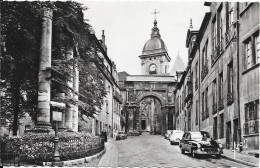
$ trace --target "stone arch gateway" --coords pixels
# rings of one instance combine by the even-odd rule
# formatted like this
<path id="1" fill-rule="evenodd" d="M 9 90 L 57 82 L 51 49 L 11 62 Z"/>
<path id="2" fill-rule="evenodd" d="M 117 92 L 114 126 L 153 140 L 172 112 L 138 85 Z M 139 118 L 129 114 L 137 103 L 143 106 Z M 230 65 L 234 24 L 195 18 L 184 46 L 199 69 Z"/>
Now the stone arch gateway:
<path id="1" fill-rule="evenodd" d="M 156 76 L 149 76 L 142 75 L 138 76 L 128 76 L 125 81 L 126 99 L 125 105 L 126 113 L 126 132 L 131 135 L 132 132 L 147 132 L 151 134 L 158 134 L 163 135 L 167 129 L 174 129 L 175 121 L 174 103 L 172 97 L 176 82 L 172 76 L 165 76 L 164 81 L 160 81 L 160 77 Z M 146 109 L 144 109 L 144 105 L 146 105 Z"/>

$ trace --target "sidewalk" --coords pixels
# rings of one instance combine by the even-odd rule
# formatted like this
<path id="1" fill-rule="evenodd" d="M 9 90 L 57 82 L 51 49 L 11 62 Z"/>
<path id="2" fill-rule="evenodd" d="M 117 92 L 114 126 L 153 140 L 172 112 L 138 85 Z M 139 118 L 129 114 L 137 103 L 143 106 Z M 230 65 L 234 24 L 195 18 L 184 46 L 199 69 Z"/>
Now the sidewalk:
<path id="1" fill-rule="evenodd" d="M 234 157 L 234 152 L 230 151 L 232 150 L 223 149 L 223 152 L 222 157 L 226 159 L 234 161 L 240 163 L 250 166 L 255 167 L 259 167 L 259 158 L 257 158 L 251 155 L 243 153 L 239 153 L 237 150 L 235 154 L 235 160 Z"/>
<path id="2" fill-rule="evenodd" d="M 118 166 L 118 151 L 117 147 L 114 143 L 114 140 L 112 139 L 108 139 L 108 140 L 105 144 L 106 149 L 106 153 L 103 156 L 99 162 L 98 167 L 112 167 L 114 168 Z"/>

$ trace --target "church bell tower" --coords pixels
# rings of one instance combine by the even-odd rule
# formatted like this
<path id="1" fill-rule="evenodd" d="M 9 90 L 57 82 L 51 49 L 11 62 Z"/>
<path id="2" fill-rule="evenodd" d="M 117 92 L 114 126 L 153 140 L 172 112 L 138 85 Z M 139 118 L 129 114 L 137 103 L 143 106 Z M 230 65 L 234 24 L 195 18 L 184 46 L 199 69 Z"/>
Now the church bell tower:
<path id="1" fill-rule="evenodd" d="M 157 22 L 155 18 L 154 23 L 154 27 L 152 28 L 151 39 L 148 40 L 145 44 L 142 53 L 143 54 L 138 57 L 141 59 L 141 74 L 144 75 L 164 75 L 168 73 L 169 69 L 169 63 L 171 60 L 168 54 L 166 46 L 161 38 L 158 27 L 157 26 Z M 155 13 L 156 15 L 156 10 Z"/>

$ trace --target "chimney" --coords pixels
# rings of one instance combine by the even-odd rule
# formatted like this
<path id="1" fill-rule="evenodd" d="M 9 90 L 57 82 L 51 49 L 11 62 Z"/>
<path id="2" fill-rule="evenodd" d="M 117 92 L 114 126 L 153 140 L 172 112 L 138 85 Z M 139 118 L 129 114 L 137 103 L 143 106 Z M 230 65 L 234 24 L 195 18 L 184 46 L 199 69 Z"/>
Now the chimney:
<path id="1" fill-rule="evenodd" d="M 107 48 L 105 43 L 105 39 L 104 30 L 102 30 L 102 46 L 106 53 L 107 53 Z"/>

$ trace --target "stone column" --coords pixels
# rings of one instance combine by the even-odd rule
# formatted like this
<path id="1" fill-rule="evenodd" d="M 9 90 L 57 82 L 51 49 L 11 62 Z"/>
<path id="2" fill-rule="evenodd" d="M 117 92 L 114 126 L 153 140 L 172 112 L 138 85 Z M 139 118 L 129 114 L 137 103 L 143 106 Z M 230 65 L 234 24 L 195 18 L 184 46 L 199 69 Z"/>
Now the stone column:
<path id="1" fill-rule="evenodd" d="M 51 73 L 50 69 L 51 67 L 51 53 L 52 47 L 51 49 L 52 39 L 52 19 L 53 13 L 52 9 L 47 8 L 43 8 L 42 25 L 42 33 L 40 51 L 39 65 L 38 84 L 38 106 L 37 119 L 36 128 L 37 130 L 41 130 L 45 132 L 49 132 L 51 128 L 50 119 L 50 85 L 51 79 L 50 81 Z"/>
<path id="2" fill-rule="evenodd" d="M 139 113 L 139 108 L 141 108 L 137 106 L 135 109 L 136 117 L 136 130 L 141 130 L 140 124 L 141 122 L 140 114 Z"/>
<path id="3" fill-rule="evenodd" d="M 133 114 L 133 130 L 136 130 L 137 120 L 136 121 L 137 118 L 136 109 L 135 106 L 132 110 Z"/>
<path id="4" fill-rule="evenodd" d="M 63 131 L 66 130 L 65 123 L 65 109 L 62 109 L 62 121 L 58 123 L 58 127 L 59 131 Z M 65 93 L 61 93 L 57 94 L 57 97 L 59 97 L 59 99 L 64 100 L 65 96 Z"/>
<path id="5" fill-rule="evenodd" d="M 68 131 L 73 131 L 72 127 L 73 123 L 72 125 L 73 119 L 73 115 L 74 105 L 70 103 L 68 103 L 66 108 L 65 119 L 65 125 Z M 66 47 L 66 58 L 69 59 L 73 59 L 73 49 L 72 47 L 68 47 L 67 49 Z M 74 67 L 70 66 L 71 70 L 71 76 L 69 80 L 68 78 L 67 84 L 69 88 L 73 88 L 73 68 Z M 67 94 L 67 97 L 72 98 L 73 98 L 73 95 L 71 91 L 69 90 Z"/>
<path id="6" fill-rule="evenodd" d="M 126 102 L 128 102 L 128 89 L 126 89 Z"/>
<path id="7" fill-rule="evenodd" d="M 154 129 L 154 125 L 157 123 L 154 123 L 155 112 L 153 111 L 155 111 L 154 98 L 152 98 L 151 103 L 151 123 L 150 121 L 151 127 L 151 132 L 150 130 L 151 134 L 155 134 Z"/>
<path id="8" fill-rule="evenodd" d="M 162 114 L 161 119 L 161 135 L 164 135 L 166 131 L 166 108 L 164 105 L 161 109 Z"/>
<path id="9" fill-rule="evenodd" d="M 174 129 L 173 126 L 173 109 L 175 108 L 169 107 L 168 112 L 168 128 L 169 130 L 173 130 Z"/>
<path id="10" fill-rule="evenodd" d="M 78 64 L 76 61 L 74 64 L 74 76 L 73 85 L 73 89 L 75 93 L 73 95 L 74 100 L 78 101 L 79 85 L 79 77 Z M 73 123 L 72 128 L 74 132 L 78 132 L 78 105 L 74 105 L 73 116 Z"/>
<path id="11" fill-rule="evenodd" d="M 169 130 L 168 124 L 169 120 L 169 111 L 168 107 L 165 107 L 165 130 Z"/>

